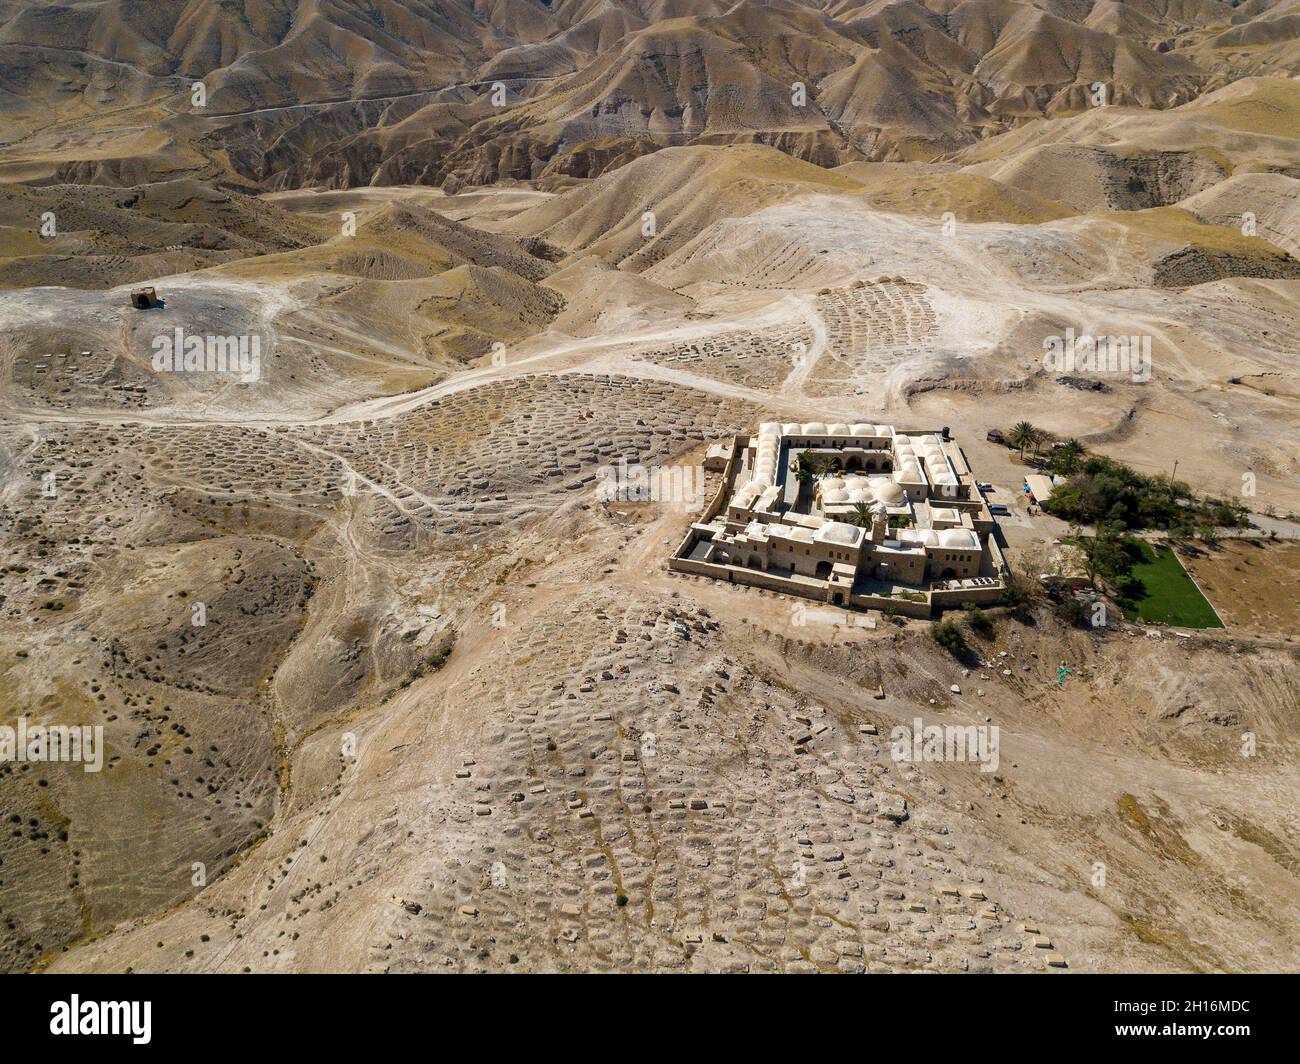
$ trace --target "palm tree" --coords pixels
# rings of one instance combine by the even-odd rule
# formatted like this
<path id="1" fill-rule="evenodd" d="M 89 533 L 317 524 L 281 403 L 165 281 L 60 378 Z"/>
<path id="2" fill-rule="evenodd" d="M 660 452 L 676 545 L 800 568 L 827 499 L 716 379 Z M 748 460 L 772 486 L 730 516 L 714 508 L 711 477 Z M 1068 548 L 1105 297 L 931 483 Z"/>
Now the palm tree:
<path id="1" fill-rule="evenodd" d="M 1007 442 L 1014 446 L 1019 448 L 1021 458 L 1023 461 L 1025 449 L 1034 442 L 1034 437 L 1039 431 L 1033 424 L 1027 421 L 1020 421 L 1010 431 L 1007 437 Z"/>
<path id="2" fill-rule="evenodd" d="M 812 486 L 816 476 L 815 469 L 806 452 L 800 452 L 797 456 L 794 465 L 794 474 L 799 486 L 799 495 L 800 501 L 812 495 Z"/>
<path id="3" fill-rule="evenodd" d="M 853 505 L 852 512 L 848 515 L 848 523 L 865 528 L 870 528 L 873 522 L 873 517 L 872 508 L 867 504 L 863 502 L 858 502 Z"/>
<path id="4" fill-rule="evenodd" d="M 1068 438 L 1055 451 L 1053 458 L 1054 463 L 1059 463 L 1060 472 L 1068 477 L 1076 472 L 1080 461 L 1086 453 L 1086 449 L 1082 443 L 1075 438 Z"/>

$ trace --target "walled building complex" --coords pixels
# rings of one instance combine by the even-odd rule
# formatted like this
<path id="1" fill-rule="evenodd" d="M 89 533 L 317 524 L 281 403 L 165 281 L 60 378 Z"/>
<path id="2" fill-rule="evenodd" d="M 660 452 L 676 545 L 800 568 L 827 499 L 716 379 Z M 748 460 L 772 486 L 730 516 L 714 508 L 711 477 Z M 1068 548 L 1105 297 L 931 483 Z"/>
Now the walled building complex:
<path id="1" fill-rule="evenodd" d="M 918 616 L 929 615 L 935 606 L 993 602 L 1001 594 L 1005 564 L 993 536 L 994 522 L 961 450 L 944 429 L 901 433 L 887 425 L 768 422 L 753 437 L 737 436 L 729 448 L 710 450 L 710 462 L 723 473 L 722 484 L 669 563 L 672 569 L 788 593 L 845 607 L 887 608 Z"/>

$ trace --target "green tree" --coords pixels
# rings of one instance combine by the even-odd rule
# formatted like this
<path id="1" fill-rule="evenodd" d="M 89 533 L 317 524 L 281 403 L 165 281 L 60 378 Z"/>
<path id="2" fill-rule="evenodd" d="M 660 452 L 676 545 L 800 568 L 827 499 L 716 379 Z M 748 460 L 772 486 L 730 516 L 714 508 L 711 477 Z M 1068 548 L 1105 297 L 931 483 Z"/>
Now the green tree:
<path id="1" fill-rule="evenodd" d="M 1033 449 L 1033 455 L 1037 459 L 1041 447 L 1045 444 L 1053 440 L 1052 434 L 1046 431 L 1035 427 L 1031 433 L 1029 442 Z"/>
<path id="2" fill-rule="evenodd" d="M 1114 586 L 1132 569 L 1132 561 L 1127 542 L 1112 523 L 1099 526 L 1097 535 L 1092 537 L 1078 536 L 1077 541 L 1091 585 L 1096 588 L 1098 577 Z"/>
<path id="3" fill-rule="evenodd" d="M 1023 460 L 1026 448 L 1033 444 L 1035 436 L 1039 430 L 1031 423 L 1027 421 L 1022 421 L 1013 426 L 1007 436 L 1007 441 L 1010 445 L 1018 448 L 1022 460 Z"/>
<path id="4" fill-rule="evenodd" d="M 1073 475 L 1079 470 L 1082 459 L 1086 453 L 1086 448 L 1078 439 L 1070 438 L 1054 449 L 1051 458 L 1049 466 L 1051 472 L 1068 477 Z"/>
<path id="5" fill-rule="evenodd" d="M 795 462 L 795 469 L 796 477 L 802 485 L 809 483 L 814 479 L 827 474 L 834 464 L 834 460 L 830 456 L 811 454 L 807 451 L 800 451 Z"/>

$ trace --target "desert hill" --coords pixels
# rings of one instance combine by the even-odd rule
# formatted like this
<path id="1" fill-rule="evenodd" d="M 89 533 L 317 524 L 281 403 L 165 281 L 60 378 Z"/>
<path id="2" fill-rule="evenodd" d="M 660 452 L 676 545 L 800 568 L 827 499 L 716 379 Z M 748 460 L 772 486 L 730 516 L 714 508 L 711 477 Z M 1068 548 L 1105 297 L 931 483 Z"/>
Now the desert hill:
<path id="1" fill-rule="evenodd" d="M 1165 110 L 1252 73 L 1284 74 L 1296 61 L 1297 18 L 1286 3 L 1060 3 L 996 0 L 824 4 L 803 0 L 697 4 L 620 1 L 544 5 L 531 0 L 479 3 L 382 0 L 364 9 L 332 0 L 302 8 L 280 0 L 250 0 L 233 12 L 212 0 L 129 6 L 121 0 L 87 0 L 71 6 L 9 4 L 0 13 L 0 172 L 19 180 L 131 185 L 185 176 L 274 189 L 420 182 L 457 187 L 539 177 L 546 168 L 592 178 L 613 164 L 663 147 L 757 141 L 825 166 L 853 161 L 934 158 L 1035 118 L 1090 110 L 1095 85 L 1105 85 L 1108 104 Z M 194 106 L 192 86 L 203 82 L 206 105 Z"/>
<path id="2" fill-rule="evenodd" d="M 132 280 L 183 272 L 243 258 L 312 246 L 324 238 L 311 221 L 237 193 L 218 190 L 190 179 L 120 189 L 61 185 L 36 186 L 0 185 L 0 248 L 0 286 L 18 287 L 59 282 L 84 287 L 108 287 Z M 42 236 L 33 219 L 52 218 L 54 235 Z"/>
<path id="3" fill-rule="evenodd" d="M 758 207 L 812 191 L 850 191 L 860 186 L 851 178 L 792 159 L 773 148 L 754 146 L 733 148 L 671 148 L 643 158 L 522 213 L 509 224 L 514 232 L 541 237 L 570 251 L 598 255 L 612 263 L 639 270 L 671 253 L 719 218 L 748 213 Z"/>
<path id="4" fill-rule="evenodd" d="M 1256 230 L 1261 237 L 1300 258 L 1300 180 L 1277 173 L 1243 173 L 1238 174 L 1184 200 L 1178 204 L 1207 224 L 1240 229 L 1249 217 L 1254 220 Z"/>

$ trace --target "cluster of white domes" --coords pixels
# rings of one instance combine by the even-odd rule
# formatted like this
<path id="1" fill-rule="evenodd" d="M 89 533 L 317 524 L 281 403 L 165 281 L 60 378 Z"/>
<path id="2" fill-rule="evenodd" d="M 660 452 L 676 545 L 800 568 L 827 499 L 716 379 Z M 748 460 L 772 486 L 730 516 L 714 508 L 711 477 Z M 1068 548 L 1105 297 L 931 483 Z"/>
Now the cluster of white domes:
<path id="1" fill-rule="evenodd" d="M 761 424 L 756 447 L 756 454 L 752 482 L 767 485 L 775 483 L 782 431 L 782 426 L 774 421 Z"/>
<path id="2" fill-rule="evenodd" d="M 906 494 L 899 484 L 881 477 L 873 478 L 849 476 L 844 478 L 826 478 L 818 482 L 823 505 L 838 505 L 862 503 L 880 503 L 886 506 L 900 506 L 906 501 Z"/>
<path id="3" fill-rule="evenodd" d="M 923 478 L 915 450 L 908 436 L 897 436 L 893 447 L 896 466 L 894 473 L 894 479 L 899 482 L 912 483 L 922 482 Z"/>
<path id="4" fill-rule="evenodd" d="M 776 484 L 782 437 L 828 437 L 848 440 L 854 437 L 891 438 L 895 466 L 890 484 L 878 478 L 871 482 L 861 477 L 825 478 L 820 485 L 823 502 L 832 505 L 881 502 L 888 506 L 902 505 L 907 495 L 899 485 L 925 482 L 921 461 L 925 462 L 930 483 L 943 486 L 956 486 L 959 482 L 950 466 L 939 437 L 931 434 L 915 438 L 905 435 L 893 435 L 893 427 L 882 425 L 811 422 L 807 423 L 766 422 L 760 425 L 755 447 L 755 458 L 750 482 L 766 487 Z"/>
<path id="5" fill-rule="evenodd" d="M 935 547 L 939 545 L 938 536 L 935 531 L 928 529 L 903 529 L 898 534 L 898 538 L 903 542 L 922 546 Z"/>
<path id="6" fill-rule="evenodd" d="M 937 531 L 930 529 L 901 529 L 897 536 L 902 542 L 929 547 L 969 550 L 977 550 L 981 548 L 976 533 L 969 529 L 962 528 Z"/>
<path id="7" fill-rule="evenodd" d="M 793 437 L 801 437 L 824 436 L 846 438 L 856 437 L 887 438 L 893 434 L 890 426 L 857 423 L 853 424 L 812 422 L 810 423 L 785 423 L 780 426 L 782 435 Z"/>
<path id="8" fill-rule="evenodd" d="M 959 482 L 949 467 L 946 455 L 937 436 L 928 435 L 921 438 L 916 447 L 918 455 L 926 460 L 930 483 L 945 485 L 955 485 Z"/>

